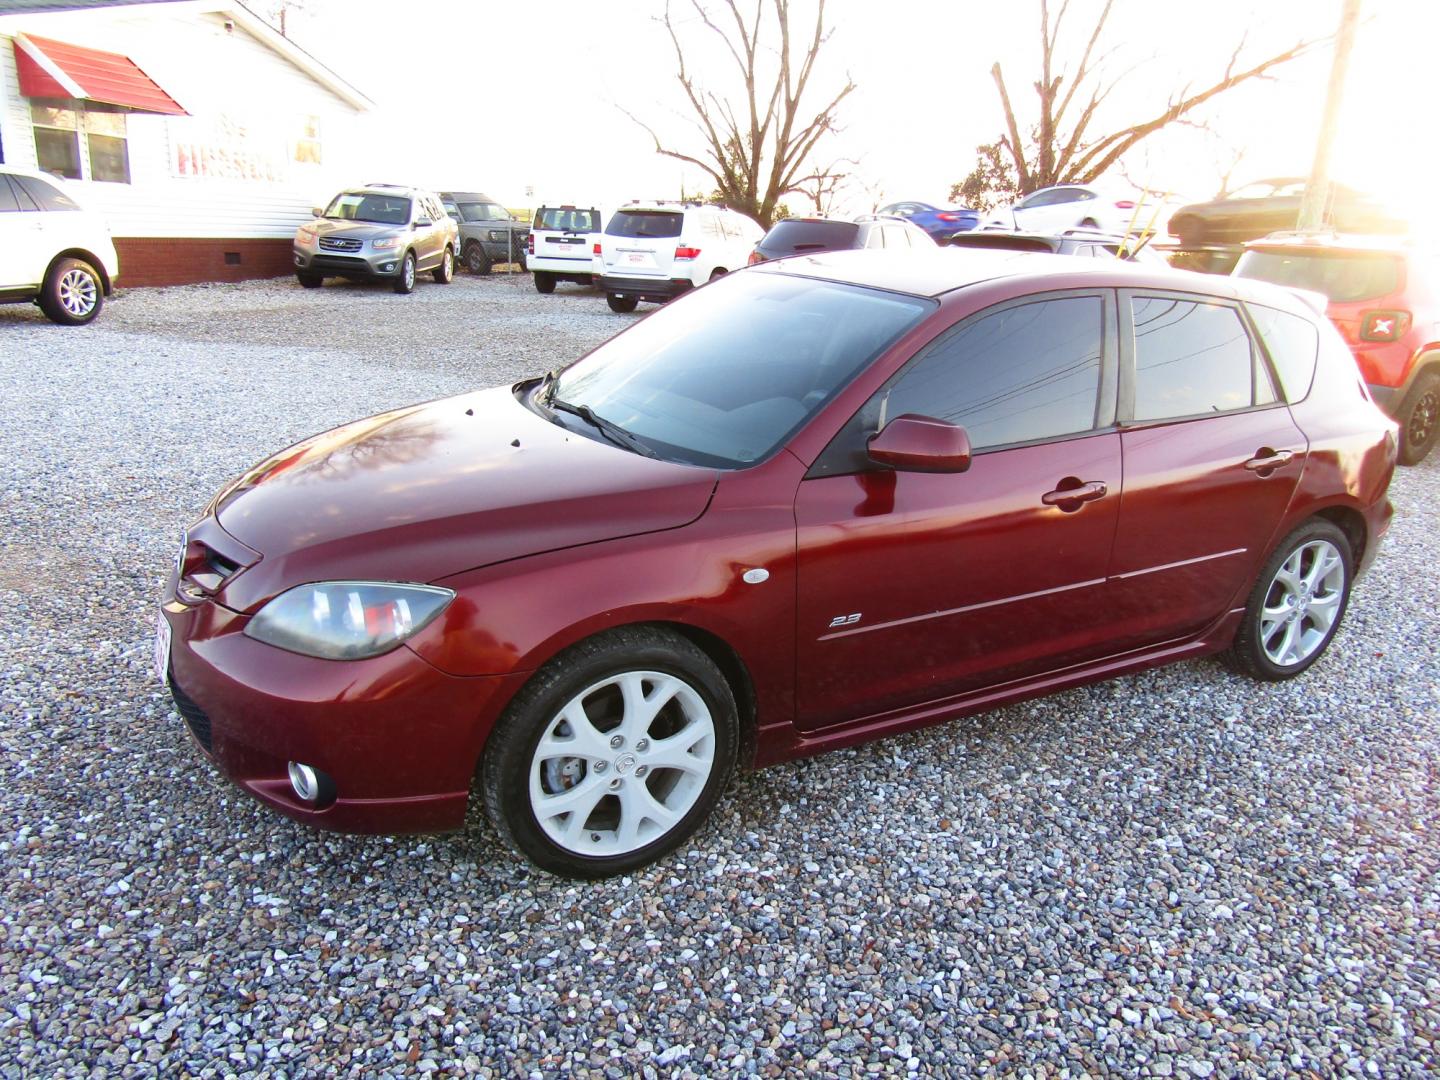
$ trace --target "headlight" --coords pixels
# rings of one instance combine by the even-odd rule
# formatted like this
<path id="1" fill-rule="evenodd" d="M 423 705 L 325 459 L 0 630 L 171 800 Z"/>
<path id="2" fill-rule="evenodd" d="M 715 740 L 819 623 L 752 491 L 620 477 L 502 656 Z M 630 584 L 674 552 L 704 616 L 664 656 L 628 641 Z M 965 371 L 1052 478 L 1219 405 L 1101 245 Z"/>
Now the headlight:
<path id="1" fill-rule="evenodd" d="M 452 600 L 455 592 L 445 588 L 413 584 L 344 581 L 307 584 L 291 589 L 267 603 L 245 627 L 245 635 L 285 650 L 326 659 L 349 660 L 373 657 L 392 650 L 432 621 Z"/>
<path id="2" fill-rule="evenodd" d="M 372 248 L 376 250 L 387 250 L 396 248 L 401 242 L 401 237 L 396 236 L 377 238 L 372 241 Z"/>
<path id="3" fill-rule="evenodd" d="M 305 227 L 301 227 L 297 232 L 296 241 L 302 246 L 309 247 L 314 245 L 316 241 L 317 233 L 313 228 Z"/>

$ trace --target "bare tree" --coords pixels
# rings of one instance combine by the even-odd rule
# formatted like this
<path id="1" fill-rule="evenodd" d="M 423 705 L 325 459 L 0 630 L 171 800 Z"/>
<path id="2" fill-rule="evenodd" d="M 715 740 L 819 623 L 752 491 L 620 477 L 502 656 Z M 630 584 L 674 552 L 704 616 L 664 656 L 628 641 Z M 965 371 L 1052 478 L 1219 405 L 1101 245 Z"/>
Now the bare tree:
<path id="1" fill-rule="evenodd" d="M 1039 115 L 1025 139 L 999 63 L 990 68 L 1005 119 L 1005 130 L 995 142 L 978 147 L 979 163 L 972 173 L 952 188 L 951 197 L 993 203 L 995 196 L 1012 197 L 1057 184 L 1090 182 L 1100 177 L 1137 144 L 1230 89 L 1254 79 L 1269 78 L 1271 70 L 1307 53 L 1329 38 L 1303 39 L 1288 49 L 1259 60 L 1241 58 L 1247 41 L 1243 32 L 1218 79 L 1198 89 L 1188 82 L 1170 94 L 1163 108 L 1126 125 L 1098 134 L 1091 129 L 1098 113 L 1135 67 L 1110 75 L 1106 68 L 1115 51 L 1100 44 L 1115 0 L 1106 0 L 1086 35 L 1084 45 L 1072 70 L 1059 60 L 1059 38 L 1071 0 L 1062 0 L 1052 20 L 1049 0 L 1040 0 L 1040 74 L 1034 83 Z"/>
<path id="2" fill-rule="evenodd" d="M 651 135 L 658 153 L 695 165 L 712 178 L 723 204 L 749 215 L 768 228 L 776 218 L 780 201 L 786 194 L 805 193 L 819 205 L 839 163 L 817 168 L 810 161 L 825 134 L 836 131 L 836 109 L 856 87 L 849 77 L 818 111 L 805 103 L 817 57 L 832 33 L 825 23 L 825 0 L 818 0 L 813 28 L 801 30 L 802 37 L 792 42 L 790 0 L 755 0 L 753 11 L 741 12 L 739 0 L 722 0 L 715 18 L 702 0 L 687 0 L 701 27 L 718 38 L 729 58 L 730 91 L 717 90 L 701 84 L 687 59 L 687 49 L 668 0 L 662 21 L 671 39 L 678 67 L 677 76 L 701 141 L 692 153 L 668 146 L 650 124 L 623 110 Z"/>

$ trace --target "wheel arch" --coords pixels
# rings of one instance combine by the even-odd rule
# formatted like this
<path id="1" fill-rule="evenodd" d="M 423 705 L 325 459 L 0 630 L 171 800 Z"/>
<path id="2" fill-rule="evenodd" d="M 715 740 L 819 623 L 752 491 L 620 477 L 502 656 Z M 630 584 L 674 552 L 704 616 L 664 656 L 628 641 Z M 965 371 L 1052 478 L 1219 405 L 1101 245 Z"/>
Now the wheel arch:
<path id="1" fill-rule="evenodd" d="M 109 297 L 112 293 L 113 286 L 108 272 L 105 266 L 104 261 L 88 250 L 76 247 L 64 250 L 56 254 L 47 265 L 44 280 L 48 278 L 56 263 L 67 258 L 82 260 L 92 267 L 100 277 L 104 295 Z"/>
<path id="2" fill-rule="evenodd" d="M 1313 516 L 1336 525 L 1346 537 L 1351 547 L 1352 563 L 1352 571 L 1362 564 L 1369 542 L 1369 530 L 1363 515 L 1355 508 L 1340 503 L 1319 510 Z"/>

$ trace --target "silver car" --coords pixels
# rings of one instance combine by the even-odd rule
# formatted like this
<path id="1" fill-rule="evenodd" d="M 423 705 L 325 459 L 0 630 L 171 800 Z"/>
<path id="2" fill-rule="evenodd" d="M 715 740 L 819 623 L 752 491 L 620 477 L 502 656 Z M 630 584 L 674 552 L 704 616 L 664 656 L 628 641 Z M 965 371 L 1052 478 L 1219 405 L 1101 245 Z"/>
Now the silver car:
<path id="1" fill-rule="evenodd" d="M 305 288 L 319 288 L 326 277 L 391 281 L 396 293 L 412 292 L 418 273 L 429 270 L 437 282 L 444 284 L 452 281 L 458 240 L 458 228 L 442 207 L 437 195 L 420 188 L 374 184 L 340 192 L 326 207 L 313 209 L 315 219 L 297 230 L 293 249 L 296 278 Z"/>

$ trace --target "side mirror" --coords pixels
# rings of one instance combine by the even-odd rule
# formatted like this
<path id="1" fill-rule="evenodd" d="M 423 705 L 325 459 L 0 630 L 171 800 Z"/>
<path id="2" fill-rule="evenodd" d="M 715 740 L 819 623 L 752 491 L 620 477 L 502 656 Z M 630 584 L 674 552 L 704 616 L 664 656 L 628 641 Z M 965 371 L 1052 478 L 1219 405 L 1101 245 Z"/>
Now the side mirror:
<path id="1" fill-rule="evenodd" d="M 904 414 L 893 419 L 868 442 L 868 455 L 874 461 L 901 471 L 944 473 L 965 472 L 971 464 L 971 445 L 964 428 L 948 422 L 916 414 Z"/>
<path id="2" fill-rule="evenodd" d="M 320 207 L 312 207 L 312 216 L 318 218 L 324 217 L 324 208 Z"/>
<path id="3" fill-rule="evenodd" d="M 427 218 L 420 218 L 415 220 L 413 227 L 418 229 L 421 228 L 428 228 L 433 224 L 431 220 Z"/>

